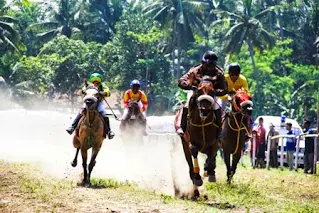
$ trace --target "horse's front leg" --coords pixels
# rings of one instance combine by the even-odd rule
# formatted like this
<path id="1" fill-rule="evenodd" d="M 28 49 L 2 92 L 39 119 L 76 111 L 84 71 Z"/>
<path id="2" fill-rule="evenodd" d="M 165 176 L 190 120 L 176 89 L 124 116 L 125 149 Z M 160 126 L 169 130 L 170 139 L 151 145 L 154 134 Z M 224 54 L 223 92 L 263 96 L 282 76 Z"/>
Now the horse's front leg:
<path id="1" fill-rule="evenodd" d="M 77 159 L 80 148 L 77 148 L 76 151 L 75 157 L 72 162 L 71 165 L 74 167 L 78 166 L 77 165 Z"/>
<path id="2" fill-rule="evenodd" d="M 223 148 L 223 153 L 224 161 L 226 165 L 227 171 L 227 182 L 230 183 L 231 181 L 232 173 L 232 169 L 230 163 L 230 155 L 231 155 L 229 151 L 224 149 Z"/>
<path id="3" fill-rule="evenodd" d="M 194 167 L 193 165 L 191 153 L 187 142 L 186 141 L 183 137 L 181 137 L 183 148 L 184 154 L 189 167 L 189 172 L 190 178 L 194 185 Z"/>
<path id="4" fill-rule="evenodd" d="M 198 148 L 197 150 L 196 146 L 192 145 L 188 148 L 190 148 L 190 151 L 193 157 L 193 161 L 194 169 L 193 167 L 194 174 L 194 178 L 193 182 L 195 186 L 202 186 L 203 182 L 201 177 L 200 174 L 200 170 L 198 160 Z"/>
<path id="5" fill-rule="evenodd" d="M 216 145 L 216 147 L 211 146 L 207 148 L 206 153 L 207 157 L 205 165 L 205 170 L 207 170 L 208 177 L 208 181 L 211 182 L 216 182 L 215 170 L 216 166 L 216 159 L 218 147 Z"/>
<path id="6" fill-rule="evenodd" d="M 103 140 L 102 138 L 102 140 L 99 144 L 98 147 L 96 147 L 92 148 L 92 153 L 90 162 L 88 168 L 89 171 L 88 176 L 88 182 L 90 185 L 90 181 L 91 173 L 96 163 L 96 158 L 98 153 L 99 153 Z"/>
<path id="7" fill-rule="evenodd" d="M 83 148 L 81 150 L 82 159 L 82 163 L 84 176 L 83 180 L 82 185 L 85 186 L 89 183 L 88 181 L 87 166 L 87 149 Z"/>
<path id="8" fill-rule="evenodd" d="M 238 152 L 234 154 L 232 160 L 232 165 L 231 170 L 232 168 L 232 174 L 231 178 L 232 178 L 236 171 L 238 163 L 241 157 L 241 151 L 236 151 Z"/>

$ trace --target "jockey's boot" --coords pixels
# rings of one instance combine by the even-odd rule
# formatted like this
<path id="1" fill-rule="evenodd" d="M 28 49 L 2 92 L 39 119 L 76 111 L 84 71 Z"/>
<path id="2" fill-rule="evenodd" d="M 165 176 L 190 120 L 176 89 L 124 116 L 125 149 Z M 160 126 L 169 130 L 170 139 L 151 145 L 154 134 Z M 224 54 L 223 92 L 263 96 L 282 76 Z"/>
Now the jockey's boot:
<path id="1" fill-rule="evenodd" d="M 78 113 L 70 127 L 65 130 L 71 135 L 73 133 L 79 122 L 81 117 L 81 115 L 82 114 Z"/>
<path id="2" fill-rule="evenodd" d="M 220 107 L 219 109 L 215 110 L 214 111 L 216 119 L 215 121 L 217 126 L 218 126 L 216 130 L 216 139 L 219 140 L 222 136 L 222 128 L 221 126 L 222 112 Z"/>
<path id="3" fill-rule="evenodd" d="M 177 134 L 182 136 L 183 134 L 184 136 L 184 131 L 186 131 L 187 125 L 187 121 L 188 109 L 187 107 L 183 107 L 182 112 L 182 116 L 180 126 L 176 131 Z"/>
<path id="4" fill-rule="evenodd" d="M 103 117 L 104 119 L 105 125 L 104 129 L 105 127 L 105 133 L 107 133 L 108 135 L 108 139 L 112 139 L 115 135 L 113 131 L 111 130 L 110 126 L 110 122 L 108 117 Z M 104 136 L 104 138 L 106 138 L 106 134 Z"/>

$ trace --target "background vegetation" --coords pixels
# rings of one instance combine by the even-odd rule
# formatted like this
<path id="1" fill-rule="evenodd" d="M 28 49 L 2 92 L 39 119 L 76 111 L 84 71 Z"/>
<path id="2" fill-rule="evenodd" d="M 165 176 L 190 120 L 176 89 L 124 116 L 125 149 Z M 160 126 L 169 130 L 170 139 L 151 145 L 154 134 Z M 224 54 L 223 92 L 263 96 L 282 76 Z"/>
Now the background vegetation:
<path id="1" fill-rule="evenodd" d="M 16 0 L 10 1 L 0 0 L 0 74 L 19 100 L 29 94 L 44 98 L 53 82 L 57 93 L 68 95 L 69 100 L 73 100 L 75 91 L 92 72 L 102 73 L 112 90 L 125 91 L 132 79 L 140 79 L 150 99 L 150 107 L 149 114 L 160 114 L 172 111 L 184 96 L 177 88 L 176 80 L 191 67 L 199 63 L 202 54 L 207 50 L 215 50 L 219 56 L 219 64 L 227 70 L 227 65 L 232 62 L 238 62 L 242 65 L 243 74 L 247 77 L 255 105 L 254 115 L 280 115 L 283 111 L 288 116 L 301 120 L 305 115 L 314 120 L 316 116 L 316 101 L 319 97 L 319 1 L 315 0 L 183 0 L 56 0 L 49 1 Z"/>

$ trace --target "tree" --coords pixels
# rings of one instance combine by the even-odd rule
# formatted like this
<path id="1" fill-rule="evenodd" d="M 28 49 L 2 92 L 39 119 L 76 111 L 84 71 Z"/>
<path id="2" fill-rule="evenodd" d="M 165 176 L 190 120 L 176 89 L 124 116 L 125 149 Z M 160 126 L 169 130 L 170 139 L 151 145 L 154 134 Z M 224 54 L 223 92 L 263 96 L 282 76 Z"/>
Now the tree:
<path id="1" fill-rule="evenodd" d="M 83 7 L 84 2 L 77 0 L 56 0 L 57 6 L 51 3 L 47 9 L 48 17 L 49 21 L 42 22 L 33 24 L 28 27 L 27 31 L 31 30 L 35 30 L 37 32 L 41 32 L 36 35 L 40 42 L 45 42 L 50 40 L 59 35 L 64 35 L 70 39 L 72 35 L 80 32 L 79 25 L 79 20 Z"/>
<path id="2" fill-rule="evenodd" d="M 262 50 L 270 47 L 274 45 L 275 41 L 275 37 L 264 28 L 262 22 L 258 19 L 268 13 L 271 8 L 258 12 L 253 9 L 254 4 L 252 0 L 241 0 L 242 5 L 237 7 L 235 12 L 230 12 L 225 10 L 215 11 L 223 17 L 231 18 L 234 23 L 228 31 L 225 36 L 225 47 L 224 51 L 231 55 L 240 51 L 244 42 L 248 45 L 248 49 L 250 56 L 254 72 L 254 78 L 256 82 L 256 88 L 260 87 L 258 76 L 259 76 L 254 57 L 255 53 L 255 47 Z M 257 108 L 260 107 L 258 98 L 261 92 L 257 90 L 254 97 L 257 103 Z"/>

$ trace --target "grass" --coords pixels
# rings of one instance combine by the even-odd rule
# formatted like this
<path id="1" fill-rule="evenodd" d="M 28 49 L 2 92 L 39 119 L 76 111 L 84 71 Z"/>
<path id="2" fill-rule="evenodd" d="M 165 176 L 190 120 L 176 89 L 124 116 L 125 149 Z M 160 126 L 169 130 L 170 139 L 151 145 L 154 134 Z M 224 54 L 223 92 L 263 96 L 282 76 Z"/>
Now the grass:
<path id="1" fill-rule="evenodd" d="M 139 188 L 136 184 L 125 182 L 120 182 L 113 179 L 91 178 L 92 188 L 77 187 L 76 182 L 50 177 L 44 174 L 38 169 L 26 164 L 16 164 L 0 162 L 0 212 L 20 211 L 37 212 L 76 212 L 94 211 L 98 212 L 107 207 L 114 212 L 122 211 L 137 212 L 297 212 L 306 213 L 319 212 L 319 176 L 303 174 L 301 169 L 297 172 L 277 169 L 254 169 L 249 166 L 249 159 L 245 158 L 244 162 L 248 167 L 239 166 L 232 184 L 226 184 L 225 166 L 218 157 L 217 166 L 217 183 L 209 183 L 205 180 L 203 196 L 196 202 L 184 200 L 163 194 L 158 194 L 154 191 L 149 191 Z M 15 198 L 16 202 L 2 202 L 1 198 L 5 201 Z M 13 198 L 8 195 L 13 194 Z"/>
<path id="2" fill-rule="evenodd" d="M 249 158 L 245 156 L 244 161 L 246 168 L 239 165 L 233 181 L 230 185 L 226 183 L 226 177 L 216 183 L 206 183 L 205 186 L 208 198 L 220 204 L 233 204 L 236 208 L 240 207 L 246 209 L 247 212 L 253 212 L 257 209 L 263 212 L 319 212 L 319 176 L 313 175 L 305 175 L 300 168 L 297 172 L 286 169 L 254 169 L 249 166 Z M 217 168 L 217 174 L 225 173 L 225 166 L 219 158 Z"/>

